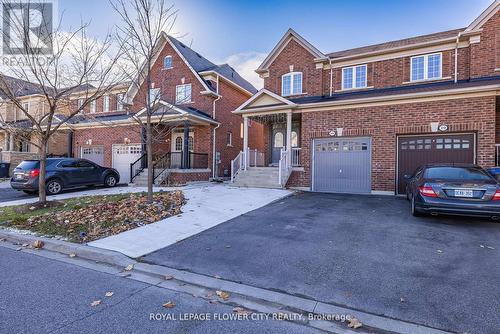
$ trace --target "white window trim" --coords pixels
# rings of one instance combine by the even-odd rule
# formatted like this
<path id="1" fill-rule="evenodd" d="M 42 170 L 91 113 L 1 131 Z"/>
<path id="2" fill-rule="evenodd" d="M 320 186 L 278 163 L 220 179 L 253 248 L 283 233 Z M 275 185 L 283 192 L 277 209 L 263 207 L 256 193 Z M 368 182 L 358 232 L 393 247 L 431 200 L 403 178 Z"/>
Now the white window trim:
<path id="1" fill-rule="evenodd" d="M 230 131 L 226 133 L 229 135 L 228 139 L 229 137 L 229 142 L 227 144 L 228 147 L 233 147 L 233 145 L 232 132 L 231 133 Z"/>
<path id="2" fill-rule="evenodd" d="M 173 67 L 173 59 L 171 55 L 168 55 L 164 57 L 163 60 L 163 69 L 172 69 Z M 165 67 L 165 60 L 166 58 L 170 58 L 171 60 L 171 66 L 169 67 Z"/>
<path id="3" fill-rule="evenodd" d="M 434 53 L 422 55 L 414 56 L 410 58 L 410 82 L 417 82 L 433 80 L 438 80 L 443 79 L 443 61 L 442 52 L 437 52 L 439 53 Z M 428 60 L 429 56 L 433 56 L 434 55 L 439 55 L 440 57 L 440 76 L 438 77 L 428 78 Z M 419 58 L 421 57 L 425 58 L 424 59 L 424 78 L 422 79 L 414 79 L 412 78 L 413 70 L 413 59 L 415 58 Z"/>
<path id="4" fill-rule="evenodd" d="M 120 93 L 116 95 L 116 107 L 117 111 L 119 111 L 123 110 L 123 106 L 124 106 L 123 102 L 124 98 L 124 94 L 122 93 Z"/>
<path id="5" fill-rule="evenodd" d="M 103 112 L 109 112 L 110 108 L 110 100 L 109 95 L 104 95 L 103 98 Z"/>
<path id="6" fill-rule="evenodd" d="M 90 104 L 90 112 L 92 113 L 96 113 L 97 109 L 97 102 L 95 99 L 91 101 Z"/>
<path id="7" fill-rule="evenodd" d="M 171 152 L 181 152 L 182 150 L 180 151 L 176 150 L 175 144 L 176 140 L 178 137 L 182 138 L 183 141 L 184 139 L 184 133 L 182 132 L 174 132 L 172 133 L 171 144 Z M 194 133 L 193 131 L 189 131 L 189 135 L 188 136 L 193 138 L 193 144 L 194 146 Z M 194 151 L 194 147 L 193 146 L 193 151 Z M 183 142 L 183 146 L 184 148 L 184 144 Z"/>
<path id="8" fill-rule="evenodd" d="M 303 91 L 303 72 L 290 72 L 283 75 L 282 74 L 281 81 L 281 96 L 288 96 L 299 95 L 304 94 Z M 294 75 L 296 75 L 299 74 L 301 75 L 302 82 L 301 80 L 301 91 L 296 93 L 294 93 Z M 290 76 L 290 94 L 287 94 L 285 95 L 283 89 L 284 88 L 283 84 L 283 80 L 285 76 Z"/>
<path id="9" fill-rule="evenodd" d="M 183 104 L 192 103 L 192 84 L 188 83 L 190 84 L 186 84 L 176 85 L 175 96 L 176 104 Z M 189 99 L 190 100 L 186 100 L 180 101 L 178 100 L 177 91 L 179 87 L 183 87 L 186 86 L 190 86 L 191 95 Z"/>
<path id="10" fill-rule="evenodd" d="M 367 82 L 368 76 L 367 64 L 361 64 L 363 65 L 358 65 L 346 67 L 342 68 L 341 90 L 349 90 L 364 89 L 368 88 Z M 358 67 L 364 67 L 365 69 L 365 78 L 364 85 L 361 87 L 356 87 L 356 68 Z M 352 69 L 353 70 L 352 83 L 352 87 L 350 88 L 344 88 L 344 71 L 348 69 Z"/>

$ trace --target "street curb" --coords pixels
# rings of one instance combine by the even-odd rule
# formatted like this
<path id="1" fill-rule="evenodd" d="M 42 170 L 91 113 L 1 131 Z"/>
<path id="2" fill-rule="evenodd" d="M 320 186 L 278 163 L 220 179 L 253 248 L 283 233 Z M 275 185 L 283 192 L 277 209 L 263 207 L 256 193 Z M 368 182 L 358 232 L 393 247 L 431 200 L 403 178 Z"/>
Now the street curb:
<path id="1" fill-rule="evenodd" d="M 314 300 L 234 282 L 222 279 L 163 266 L 139 262 L 118 252 L 85 245 L 75 244 L 64 241 L 31 235 L 26 235 L 14 232 L 0 230 L 0 239 L 4 239 L 17 244 L 31 244 L 38 239 L 44 242 L 43 249 L 68 255 L 73 253 L 79 258 L 98 262 L 118 267 L 122 269 L 133 264 L 133 269 L 122 274 L 126 276 L 134 273 L 145 275 L 150 281 L 156 279 L 157 286 L 169 289 L 173 288 L 171 282 L 176 281 L 182 285 L 188 284 L 192 287 L 200 287 L 212 290 L 222 290 L 242 297 L 237 299 L 241 305 L 257 305 L 261 308 L 267 308 L 273 304 L 276 310 L 284 310 L 304 314 L 327 315 L 352 315 L 364 323 L 362 328 L 355 330 L 350 329 L 336 321 L 314 320 L 309 321 L 310 326 L 334 333 L 375 333 L 426 334 L 453 334 L 449 332 L 421 325 L 364 312 L 349 308 L 321 302 Z M 166 275 L 172 276 L 173 280 L 165 280 Z M 232 302 L 236 301 L 232 297 Z"/>
<path id="2" fill-rule="evenodd" d="M 14 243 L 23 244 L 31 244 L 37 240 L 41 240 L 44 244 L 43 249 L 68 255 L 73 254 L 81 258 L 93 261 L 101 262 L 117 266 L 125 267 L 130 264 L 135 262 L 135 261 L 118 252 L 97 248 L 92 246 L 77 244 L 60 240 L 32 235 L 26 235 L 14 232 L 6 231 L 0 231 L 0 239 L 3 238 Z"/>

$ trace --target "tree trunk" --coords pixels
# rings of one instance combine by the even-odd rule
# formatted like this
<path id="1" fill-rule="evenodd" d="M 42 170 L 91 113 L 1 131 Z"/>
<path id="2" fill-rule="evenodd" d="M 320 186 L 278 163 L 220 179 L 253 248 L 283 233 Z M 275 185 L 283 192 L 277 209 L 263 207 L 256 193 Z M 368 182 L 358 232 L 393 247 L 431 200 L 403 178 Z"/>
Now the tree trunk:
<path id="1" fill-rule="evenodd" d="M 46 189 L 45 185 L 46 177 L 47 150 L 47 142 L 48 142 L 46 138 L 42 138 L 41 144 L 39 150 L 40 159 L 39 176 L 38 178 L 39 182 L 38 188 L 39 196 L 39 203 L 44 204 L 42 203 L 46 203 Z"/>
<path id="2" fill-rule="evenodd" d="M 151 115 L 149 114 L 147 115 L 146 130 L 146 139 L 147 161 L 148 178 L 147 183 L 147 199 L 150 204 L 153 200 L 153 170 L 154 172 L 153 165 L 153 151 L 152 138 L 151 119 Z"/>

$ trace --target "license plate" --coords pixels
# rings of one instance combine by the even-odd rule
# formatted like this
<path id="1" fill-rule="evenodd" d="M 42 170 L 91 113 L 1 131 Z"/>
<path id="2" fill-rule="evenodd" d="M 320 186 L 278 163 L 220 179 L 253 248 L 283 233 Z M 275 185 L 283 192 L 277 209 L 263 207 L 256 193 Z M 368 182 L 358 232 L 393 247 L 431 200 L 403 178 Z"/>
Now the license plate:
<path id="1" fill-rule="evenodd" d="M 472 198 L 473 196 L 473 191 L 471 190 L 455 189 L 454 192 L 455 197 L 461 197 Z"/>
<path id="2" fill-rule="evenodd" d="M 15 179 L 23 179 L 23 174 L 15 174 Z"/>

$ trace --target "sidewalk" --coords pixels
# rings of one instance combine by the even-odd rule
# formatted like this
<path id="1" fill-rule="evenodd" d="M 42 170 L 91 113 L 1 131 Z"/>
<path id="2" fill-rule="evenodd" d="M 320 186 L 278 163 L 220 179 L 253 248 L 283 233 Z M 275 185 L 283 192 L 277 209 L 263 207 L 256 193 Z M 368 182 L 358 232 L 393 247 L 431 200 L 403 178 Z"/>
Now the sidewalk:
<path id="1" fill-rule="evenodd" d="M 237 188 L 224 184 L 200 184 L 181 188 L 188 202 L 182 209 L 183 213 L 175 217 L 171 217 L 155 223 L 147 225 L 112 236 L 91 242 L 90 246 L 117 251 L 133 258 L 139 257 L 168 246 L 210 228 L 248 212 L 290 195 L 292 191 L 277 189 L 249 188 Z M 174 188 L 163 188 L 168 191 Z"/>

